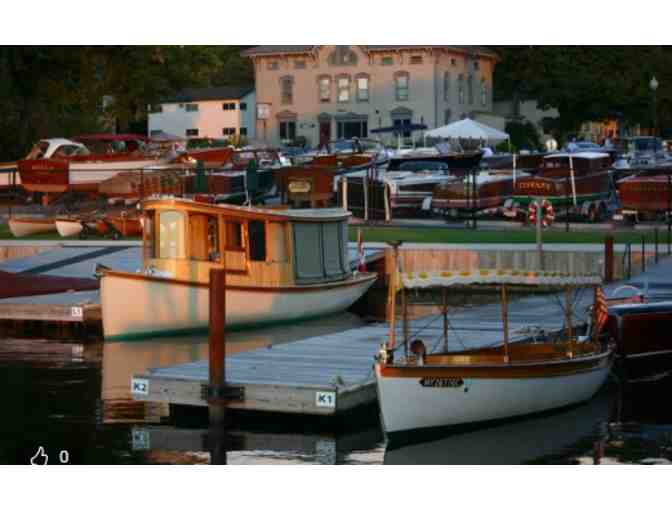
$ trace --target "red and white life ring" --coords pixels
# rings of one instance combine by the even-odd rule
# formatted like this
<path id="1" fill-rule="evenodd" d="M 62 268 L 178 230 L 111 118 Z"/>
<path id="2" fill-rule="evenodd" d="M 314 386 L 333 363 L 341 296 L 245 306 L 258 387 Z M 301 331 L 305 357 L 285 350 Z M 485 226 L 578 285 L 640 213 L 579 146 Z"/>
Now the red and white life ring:
<path id="1" fill-rule="evenodd" d="M 544 228 L 548 227 L 554 222 L 555 218 L 555 212 L 552 204 L 547 200 L 545 198 L 541 204 L 541 223 Z M 531 201 L 528 210 L 528 220 L 530 224 L 535 225 L 537 221 L 538 206 L 537 201 Z"/>

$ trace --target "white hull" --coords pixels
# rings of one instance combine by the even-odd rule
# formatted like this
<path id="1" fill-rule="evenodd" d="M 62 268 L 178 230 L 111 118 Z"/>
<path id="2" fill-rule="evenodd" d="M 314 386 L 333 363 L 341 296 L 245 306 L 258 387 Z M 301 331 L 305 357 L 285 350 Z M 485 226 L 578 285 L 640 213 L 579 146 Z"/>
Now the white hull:
<path id="1" fill-rule="evenodd" d="M 605 362 L 589 371 L 565 375 L 530 378 L 478 378 L 464 379 L 464 385 L 459 387 L 427 387 L 420 384 L 421 377 L 381 377 L 378 364 L 376 370 L 378 394 L 384 429 L 388 436 L 413 430 L 455 426 L 516 417 L 555 409 L 579 403 L 590 399 L 604 383 L 609 373 L 610 363 Z"/>
<path id="2" fill-rule="evenodd" d="M 71 185 L 77 185 L 98 183 L 114 177 L 122 172 L 129 171 L 135 171 L 152 166 L 163 164 L 166 161 L 158 159 L 150 160 L 146 160 L 111 162 L 72 163 L 69 165 L 69 181 Z"/>
<path id="3" fill-rule="evenodd" d="M 78 235 L 83 231 L 83 226 L 81 222 L 76 220 L 56 220 L 55 224 L 58 232 L 61 237 L 69 237 Z"/>
<path id="4" fill-rule="evenodd" d="M 110 339 L 175 333 L 207 328 L 209 315 L 209 287 L 178 283 L 173 280 L 150 279 L 126 277 L 113 274 L 105 274 L 101 279 L 101 300 L 104 337 Z M 317 286 L 293 287 L 285 289 L 244 288 L 226 289 L 226 326 L 239 327 L 302 320 L 345 310 L 364 294 L 376 279 L 374 275 L 359 275 L 348 281 Z"/>
<path id="5" fill-rule="evenodd" d="M 50 232 L 56 230 L 55 222 L 51 221 L 39 220 L 32 221 L 29 219 L 10 219 L 8 222 L 10 230 L 15 237 L 22 237 L 29 236 L 34 234 Z"/>

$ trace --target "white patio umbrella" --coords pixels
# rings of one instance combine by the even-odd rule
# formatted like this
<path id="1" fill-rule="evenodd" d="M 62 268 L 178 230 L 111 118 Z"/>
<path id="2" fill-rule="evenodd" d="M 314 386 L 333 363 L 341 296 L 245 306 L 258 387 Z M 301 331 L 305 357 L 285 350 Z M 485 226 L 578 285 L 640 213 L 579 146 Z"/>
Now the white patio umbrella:
<path id="1" fill-rule="evenodd" d="M 425 136 L 435 138 L 452 138 L 475 139 L 491 142 L 498 142 L 510 140 L 510 137 L 507 133 L 470 119 L 464 119 L 427 132 Z"/>

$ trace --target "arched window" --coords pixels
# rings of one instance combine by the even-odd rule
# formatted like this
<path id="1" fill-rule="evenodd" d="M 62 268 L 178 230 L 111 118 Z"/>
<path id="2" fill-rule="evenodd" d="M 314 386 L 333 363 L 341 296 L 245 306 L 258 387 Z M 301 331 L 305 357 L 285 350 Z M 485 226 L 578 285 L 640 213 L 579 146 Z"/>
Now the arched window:
<path id="1" fill-rule="evenodd" d="M 350 98 L 351 92 L 350 90 L 351 86 L 351 79 L 349 75 L 341 75 L 336 78 L 337 90 L 337 103 L 346 103 L 350 102 Z"/>
<path id="2" fill-rule="evenodd" d="M 446 102 L 450 102 L 451 98 L 451 73 L 449 72 L 445 72 L 444 75 L 444 99 Z"/>
<path id="3" fill-rule="evenodd" d="M 327 75 L 323 75 L 318 77 L 318 92 L 319 102 L 323 103 L 327 103 L 331 101 L 331 77 Z"/>
<path id="4" fill-rule="evenodd" d="M 480 84 L 481 106 L 486 107 L 488 103 L 488 93 L 487 84 L 485 78 L 482 78 Z"/>
<path id="5" fill-rule="evenodd" d="M 357 102 L 368 102 L 370 95 L 370 79 L 369 75 L 365 73 L 361 73 L 355 77 L 356 93 L 356 98 Z"/>
<path id="6" fill-rule="evenodd" d="M 281 98 L 281 105 L 291 105 L 293 102 L 293 90 L 294 80 L 292 76 L 284 76 L 280 78 Z"/>
<path id="7" fill-rule="evenodd" d="M 458 100 L 459 104 L 464 104 L 465 102 L 465 84 L 464 75 L 460 74 L 458 78 Z"/>
<path id="8" fill-rule="evenodd" d="M 471 105 L 475 104 L 474 103 L 474 83 L 473 76 L 471 73 L 468 77 L 467 87 L 468 103 Z"/>
<path id="9" fill-rule="evenodd" d="M 409 88 L 410 80 L 409 73 L 404 71 L 395 73 L 394 77 L 395 83 L 395 95 L 397 101 L 409 101 Z"/>

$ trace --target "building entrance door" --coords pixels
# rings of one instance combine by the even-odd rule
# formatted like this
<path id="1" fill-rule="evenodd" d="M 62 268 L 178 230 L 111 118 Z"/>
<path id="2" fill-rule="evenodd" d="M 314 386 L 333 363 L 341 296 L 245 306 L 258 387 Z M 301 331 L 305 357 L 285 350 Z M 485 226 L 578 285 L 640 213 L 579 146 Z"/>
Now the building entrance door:
<path id="1" fill-rule="evenodd" d="M 321 147 L 326 146 L 331 139 L 331 121 L 320 121 L 319 126 L 319 142 Z"/>

